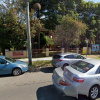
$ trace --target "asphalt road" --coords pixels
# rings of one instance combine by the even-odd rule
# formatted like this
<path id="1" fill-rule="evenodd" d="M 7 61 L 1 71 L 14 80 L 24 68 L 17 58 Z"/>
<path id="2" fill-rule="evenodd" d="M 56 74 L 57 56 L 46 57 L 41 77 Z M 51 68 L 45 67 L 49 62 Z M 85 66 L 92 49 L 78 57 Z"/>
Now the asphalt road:
<path id="1" fill-rule="evenodd" d="M 0 100 L 78 100 L 75 98 L 66 96 L 58 91 L 53 85 L 52 80 L 52 73 L 54 69 L 53 67 L 49 67 L 45 68 L 41 68 L 40 71 L 36 72 L 28 72 L 16 77 L 14 76 L 6 75 L 8 76 L 0 76 Z M 89 99 L 83 96 L 80 96 L 79 100 L 89 100 Z M 98 100 L 100 100 L 99 98 Z"/>

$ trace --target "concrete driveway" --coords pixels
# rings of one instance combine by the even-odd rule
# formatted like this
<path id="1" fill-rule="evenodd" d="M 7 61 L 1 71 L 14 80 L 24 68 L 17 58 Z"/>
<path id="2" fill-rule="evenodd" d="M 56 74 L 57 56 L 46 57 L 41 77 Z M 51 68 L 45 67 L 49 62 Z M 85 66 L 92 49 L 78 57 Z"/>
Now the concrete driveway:
<path id="1" fill-rule="evenodd" d="M 6 75 L 8 76 L 0 76 L 0 100 L 78 100 L 75 98 L 66 96 L 58 91 L 53 85 L 52 80 L 52 75 L 54 68 L 52 67 L 48 67 L 44 68 L 41 68 L 39 71 L 35 72 L 28 72 L 16 77 L 14 76 Z M 79 100 L 89 100 L 89 99 L 83 96 L 80 96 Z M 100 100 L 99 98 L 98 100 Z"/>

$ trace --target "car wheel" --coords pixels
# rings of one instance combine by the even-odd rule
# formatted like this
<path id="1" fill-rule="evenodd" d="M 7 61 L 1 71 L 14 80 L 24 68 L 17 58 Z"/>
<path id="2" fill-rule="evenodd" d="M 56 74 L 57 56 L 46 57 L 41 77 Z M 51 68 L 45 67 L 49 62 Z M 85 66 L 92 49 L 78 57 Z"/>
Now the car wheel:
<path id="1" fill-rule="evenodd" d="M 89 93 L 89 97 L 91 100 L 95 100 L 98 96 L 99 92 L 99 86 L 97 85 L 95 85 L 91 87 Z"/>
<path id="2" fill-rule="evenodd" d="M 70 64 L 66 63 L 62 66 L 62 70 L 64 70 L 65 67 L 69 65 Z"/>
<path id="3" fill-rule="evenodd" d="M 15 68 L 14 70 L 13 68 L 12 74 L 15 76 L 21 75 L 22 71 L 20 68 Z"/>

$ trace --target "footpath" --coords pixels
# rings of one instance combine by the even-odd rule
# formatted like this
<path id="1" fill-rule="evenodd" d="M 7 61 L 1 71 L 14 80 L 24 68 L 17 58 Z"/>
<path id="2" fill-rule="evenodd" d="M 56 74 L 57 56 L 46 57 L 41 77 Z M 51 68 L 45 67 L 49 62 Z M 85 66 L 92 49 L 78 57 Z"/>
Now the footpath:
<path id="1" fill-rule="evenodd" d="M 32 58 L 32 61 L 43 61 L 48 60 L 52 60 L 52 57 L 44 57 L 42 58 Z M 21 58 L 23 59 L 18 59 L 18 60 L 26 62 L 28 62 L 28 58 Z"/>

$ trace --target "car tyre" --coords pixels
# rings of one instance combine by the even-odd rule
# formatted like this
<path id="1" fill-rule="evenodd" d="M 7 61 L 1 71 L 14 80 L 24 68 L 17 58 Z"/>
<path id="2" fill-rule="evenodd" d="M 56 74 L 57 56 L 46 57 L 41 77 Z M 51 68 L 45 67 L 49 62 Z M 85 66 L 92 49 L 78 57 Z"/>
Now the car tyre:
<path id="1" fill-rule="evenodd" d="M 15 76 L 17 76 L 22 74 L 22 70 L 19 68 L 15 68 L 14 70 L 13 68 L 12 74 Z"/>
<path id="2" fill-rule="evenodd" d="M 95 85 L 91 87 L 89 91 L 89 96 L 90 100 L 94 100 L 98 97 L 99 93 L 99 86 L 97 85 Z"/>
<path id="3" fill-rule="evenodd" d="M 70 65 L 67 63 L 66 63 L 62 66 L 62 70 L 64 70 L 65 67 Z"/>

